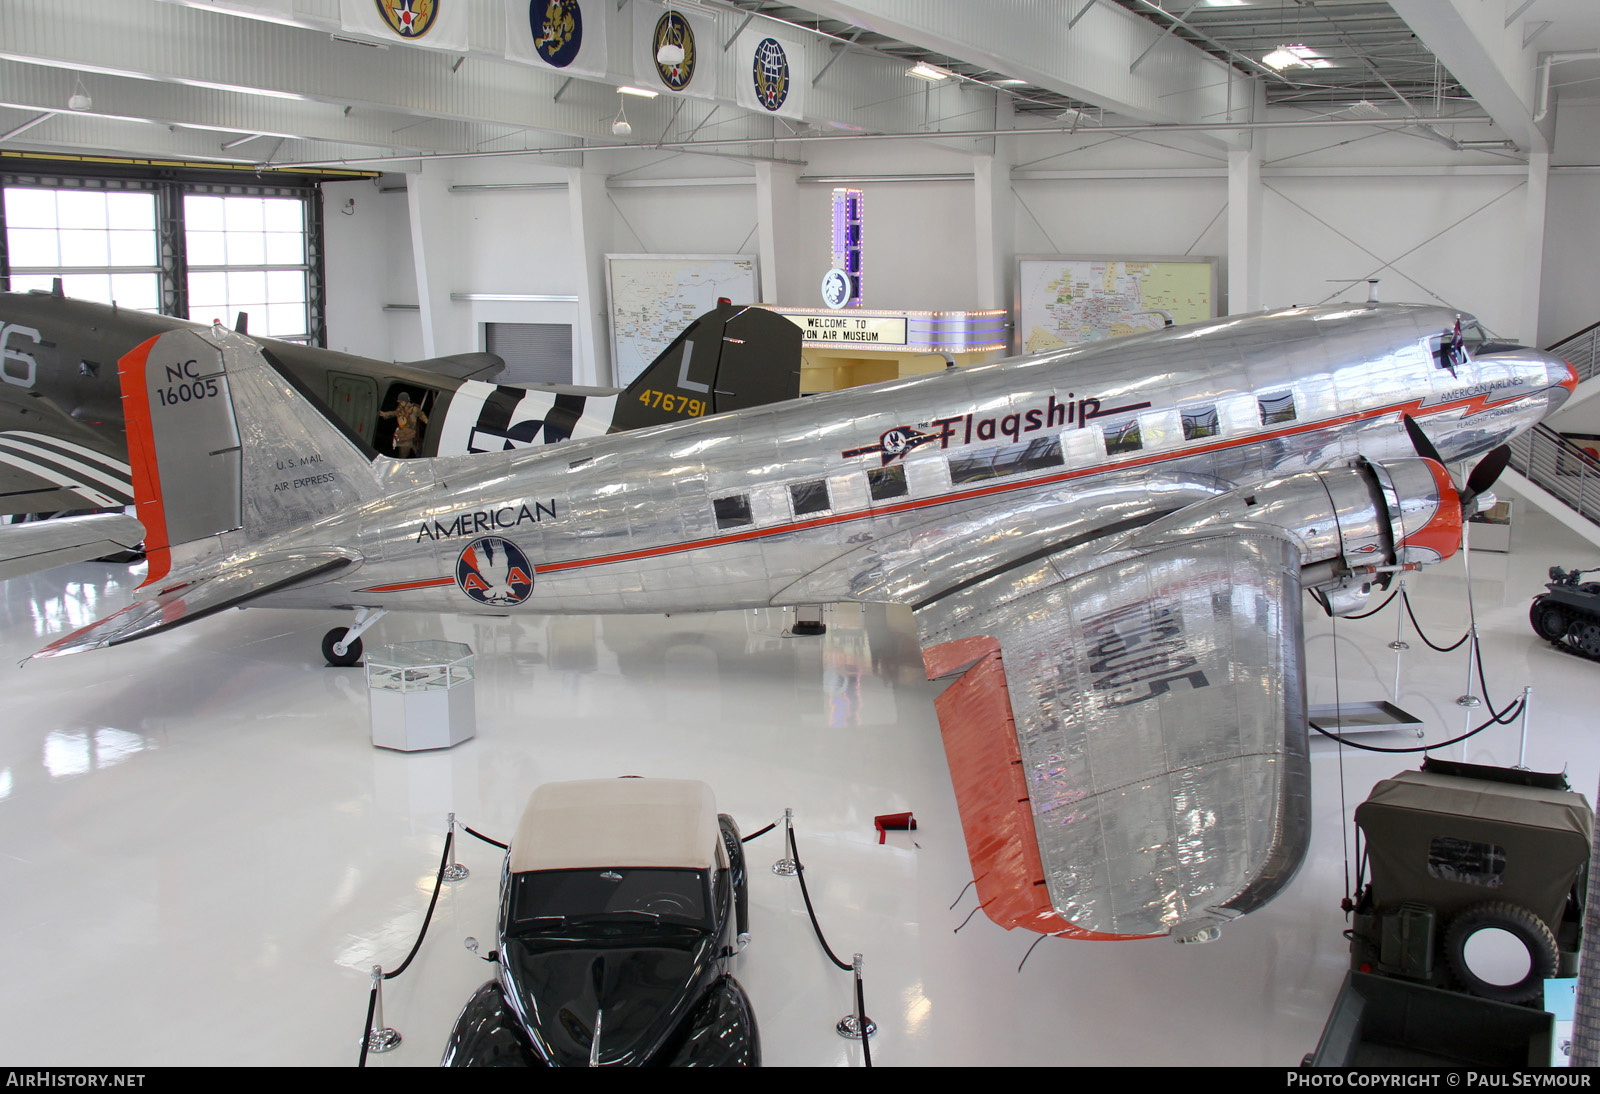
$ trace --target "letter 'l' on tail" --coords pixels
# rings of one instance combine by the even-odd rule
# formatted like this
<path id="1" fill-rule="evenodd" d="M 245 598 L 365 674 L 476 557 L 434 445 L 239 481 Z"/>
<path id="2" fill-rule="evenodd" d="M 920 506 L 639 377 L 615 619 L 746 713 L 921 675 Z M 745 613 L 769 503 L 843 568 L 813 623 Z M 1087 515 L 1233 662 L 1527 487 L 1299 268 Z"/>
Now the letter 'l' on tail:
<path id="1" fill-rule="evenodd" d="M 173 567 L 175 550 L 181 558 L 235 551 L 335 512 L 374 500 L 383 494 L 372 469 L 374 454 L 315 405 L 313 396 L 265 357 L 259 345 L 216 325 L 210 330 L 174 330 L 148 340 L 120 359 L 119 370 L 137 512 L 147 531 L 148 585 L 165 577 Z"/>

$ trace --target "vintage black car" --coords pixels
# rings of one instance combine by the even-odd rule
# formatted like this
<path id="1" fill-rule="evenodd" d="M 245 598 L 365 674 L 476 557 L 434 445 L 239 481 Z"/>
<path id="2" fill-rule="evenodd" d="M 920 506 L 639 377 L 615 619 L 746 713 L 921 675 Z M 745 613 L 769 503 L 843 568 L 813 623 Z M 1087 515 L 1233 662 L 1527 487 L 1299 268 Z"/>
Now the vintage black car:
<path id="1" fill-rule="evenodd" d="M 445 1066 L 757 1066 L 760 1061 L 758 1029 L 747 995 L 723 966 L 748 940 L 747 885 L 740 835 L 731 817 L 717 814 L 710 787 L 697 781 L 627 778 L 548 784 L 534 791 L 508 850 L 502 877 L 496 977 L 478 988 L 457 1020 L 442 1061 Z"/>

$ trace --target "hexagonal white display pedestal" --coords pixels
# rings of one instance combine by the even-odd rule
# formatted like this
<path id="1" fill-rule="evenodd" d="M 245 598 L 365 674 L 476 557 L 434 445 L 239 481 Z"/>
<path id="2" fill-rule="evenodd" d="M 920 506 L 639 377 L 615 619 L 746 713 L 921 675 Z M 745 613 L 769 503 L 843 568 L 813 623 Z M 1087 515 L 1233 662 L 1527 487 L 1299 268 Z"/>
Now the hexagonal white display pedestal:
<path id="1" fill-rule="evenodd" d="M 405 751 L 449 748 L 475 735 L 474 653 L 466 643 L 431 640 L 383 646 L 366 654 L 366 670 L 369 690 L 372 743 L 376 746 Z"/>

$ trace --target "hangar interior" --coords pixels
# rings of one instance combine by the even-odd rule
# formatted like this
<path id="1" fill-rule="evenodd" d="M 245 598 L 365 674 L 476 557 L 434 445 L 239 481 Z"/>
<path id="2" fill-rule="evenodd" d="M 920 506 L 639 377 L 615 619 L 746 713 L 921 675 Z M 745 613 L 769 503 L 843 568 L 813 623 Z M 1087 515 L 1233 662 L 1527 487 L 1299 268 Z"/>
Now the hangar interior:
<path id="1" fill-rule="evenodd" d="M 1548 347 L 1600 320 L 1600 11 L 1588 0 L 1125 0 L 694 2 L 675 5 L 715 24 L 714 94 L 634 98 L 630 33 L 649 0 L 582 4 L 610 39 L 606 73 L 575 77 L 507 58 L 507 4 L 467 0 L 463 47 L 429 48 L 352 33 L 341 0 L 7 0 L 0 8 L 0 179 L 8 193 L 102 180 L 204 178 L 205 194 L 252 196 L 315 181 L 316 254 L 283 266 L 319 270 L 303 329 L 333 350 L 395 362 L 483 350 L 496 323 L 564 327 L 573 384 L 615 385 L 606 255 L 755 255 L 762 303 L 819 308 L 834 187 L 865 194 L 863 298 L 874 308 L 914 311 L 1013 309 L 1020 255 L 1215 257 L 1218 316 L 1367 297 L 1438 304 L 1476 316 L 1496 340 Z M 17 665 L 47 641 L 123 606 L 143 576 L 138 568 L 86 563 L 0 583 L 10 719 L 0 742 L 0 831 L 5 835 L 0 1061 L 39 1065 L 354 1064 L 371 966 L 403 961 L 426 912 L 447 814 L 503 840 L 538 783 L 629 774 L 704 778 L 748 833 L 791 810 L 811 892 L 834 951 L 863 953 L 875 1064 L 1293 1064 L 1314 1047 L 1349 961 L 1340 902 L 1352 873 L 1349 814 L 1374 783 L 1416 762 L 1312 741 L 1313 847 L 1290 889 L 1204 946 L 1045 940 L 971 916 L 970 870 L 911 613 L 882 605 L 830 606 L 823 637 L 790 637 L 794 612 L 500 618 L 394 613 L 367 641 L 464 640 L 477 654 L 477 737 L 448 751 L 408 754 L 372 748 L 362 672 L 324 666 L 316 643 L 329 612 L 231 611 L 121 649 Z M 1585 738 L 1587 662 L 1535 638 L 1526 614 L 1550 567 L 1597 564 L 1594 522 L 1510 471 L 1495 490 L 1515 504 L 1508 551 L 1473 551 L 1471 593 L 1495 709 L 1531 687 L 1527 729 L 1499 725 L 1440 755 L 1566 773 L 1577 791 L 1595 794 L 1600 748 Z M 856 1066 L 861 1048 L 834 1032 L 852 990 L 813 940 L 797 883 L 766 868 L 782 851 L 770 835 L 750 843 L 753 944 L 732 966 L 754 1000 L 767 1064 Z M 1429 652 L 1396 606 L 1362 621 L 1305 613 L 1309 703 L 1391 699 L 1443 740 L 1480 719 L 1454 702 L 1471 684 L 1466 657 Z M 432 1066 L 484 966 L 460 942 L 494 935 L 500 854 L 469 837 L 459 850 L 471 877 L 445 886 L 417 961 L 384 991 L 385 1018 L 405 1039 L 367 1066 Z M 768 116 L 739 104 L 736 40 L 753 24 L 799 45 L 803 116 Z M 1407 580 L 1420 624 L 1435 642 L 1454 642 L 1469 620 L 1460 556 Z M 19 260 L 15 241 L 1 270 L 11 291 L 89 268 Z M 1600 412 L 1583 387 L 1549 426 L 1600 437 Z M 243 298 L 220 291 L 189 314 L 230 323 Z M 920 827 L 878 840 L 873 815 L 910 810 Z M 1275 68 L 1262 58 L 1293 44 L 1327 65 Z"/>

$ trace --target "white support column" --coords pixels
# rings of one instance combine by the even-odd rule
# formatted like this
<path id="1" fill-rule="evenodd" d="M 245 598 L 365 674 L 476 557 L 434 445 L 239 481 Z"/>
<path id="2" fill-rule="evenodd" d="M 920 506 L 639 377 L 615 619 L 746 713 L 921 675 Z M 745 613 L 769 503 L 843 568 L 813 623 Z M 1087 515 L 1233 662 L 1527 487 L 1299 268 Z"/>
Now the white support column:
<path id="1" fill-rule="evenodd" d="M 974 190 L 976 293 L 975 306 L 981 309 L 1009 309 L 1013 303 L 1011 281 L 1014 274 L 1015 248 L 1015 203 L 1010 176 L 1014 158 L 1014 138 L 996 138 L 991 153 L 976 155 L 974 171 Z M 1001 96 L 998 100 L 994 128 L 1010 126 L 1012 115 L 1009 98 Z"/>
<path id="2" fill-rule="evenodd" d="M 1240 314 L 1259 310 L 1263 305 L 1261 278 L 1262 233 L 1260 156 L 1253 147 L 1246 149 L 1230 149 L 1228 153 L 1228 314 Z"/>
<path id="3" fill-rule="evenodd" d="M 800 284 L 798 271 L 804 267 L 798 258 L 802 244 L 800 227 L 798 178 L 801 168 L 797 165 L 759 162 L 755 164 L 756 179 L 759 257 L 762 303 L 796 306 L 815 302 L 815 286 L 808 294 L 807 287 Z"/>
<path id="4" fill-rule="evenodd" d="M 1516 340 L 1531 346 L 1541 346 L 1539 324 L 1542 269 L 1550 156 L 1549 152 L 1529 151 L 1522 276 L 1522 295 Z"/>
<path id="5" fill-rule="evenodd" d="M 605 255 L 613 246 L 612 214 L 605 183 L 605 175 L 597 157 L 587 157 L 595 162 L 568 169 L 567 189 L 574 236 L 578 309 L 573 382 L 580 385 L 614 386 L 616 382 L 611 361 Z"/>
<path id="6" fill-rule="evenodd" d="M 423 164 L 420 171 L 407 174 L 407 193 L 410 233 L 420 315 L 424 355 L 429 358 L 445 354 L 475 350 L 476 345 L 456 345 L 451 322 L 450 282 L 452 261 L 450 242 L 453 231 L 449 221 L 453 212 L 447 181 L 433 165 Z"/>

